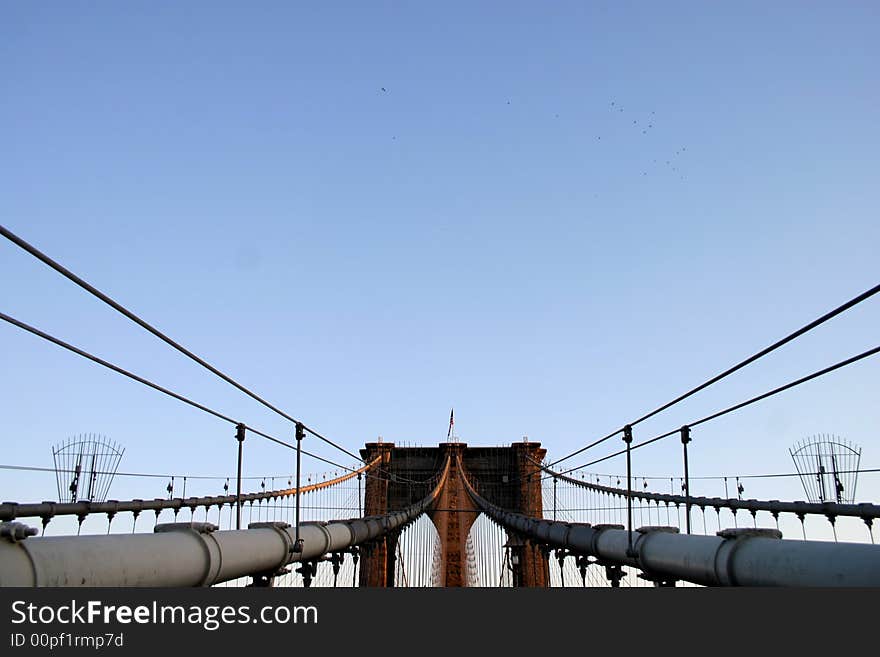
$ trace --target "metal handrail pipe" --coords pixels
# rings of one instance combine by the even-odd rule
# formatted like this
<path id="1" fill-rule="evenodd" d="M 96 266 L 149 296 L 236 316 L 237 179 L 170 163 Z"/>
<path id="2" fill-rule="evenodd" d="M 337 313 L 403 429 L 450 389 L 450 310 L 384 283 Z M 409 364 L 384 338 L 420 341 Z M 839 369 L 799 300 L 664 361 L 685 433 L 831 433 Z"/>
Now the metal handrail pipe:
<path id="1" fill-rule="evenodd" d="M 377 516 L 326 522 L 306 522 L 300 524 L 301 551 L 296 552 L 295 529 L 286 523 L 252 523 L 247 530 L 216 531 L 216 527 L 208 523 L 175 523 L 158 525 L 152 534 L 27 537 L 35 532 L 16 523 L 0 523 L 0 586 L 43 587 L 89 586 L 94 587 L 186 587 L 207 586 L 247 576 L 265 575 L 272 576 L 280 572 L 290 563 L 318 559 L 328 553 L 344 551 L 402 528 L 431 508 L 444 484 L 449 470 L 448 459 L 435 487 L 426 497 L 403 510 Z"/>
<path id="2" fill-rule="evenodd" d="M 829 517 L 856 517 L 867 521 L 880 518 L 880 505 L 869 503 L 846 503 L 766 500 L 689 496 L 633 490 L 631 494 L 634 499 L 681 506 L 688 504 L 703 509 L 707 508 L 739 510 L 744 510 L 754 514 L 760 511 L 768 512 L 776 516 L 781 513 L 789 513 L 801 516 L 814 514 Z M 626 497 L 629 491 L 625 488 L 619 488 L 592 483 L 557 473 L 536 462 L 538 466 L 549 475 L 570 484 L 598 492 L 622 497 Z"/>
<path id="3" fill-rule="evenodd" d="M 237 495 L 224 495 L 181 498 L 158 498 L 151 500 L 136 499 L 123 501 L 111 500 L 100 502 L 93 501 L 20 503 L 8 501 L 0 503 L 0 521 L 11 521 L 19 518 L 34 517 L 50 519 L 56 516 L 69 515 L 84 517 L 93 514 L 104 513 L 111 517 L 123 512 L 131 512 L 137 514 L 146 511 L 159 512 L 166 509 L 170 509 L 176 512 L 186 508 L 195 509 L 200 507 L 209 508 L 214 506 L 235 505 L 238 499 Z M 290 488 L 241 494 L 241 503 L 250 503 L 294 496 L 301 492 L 305 494 L 333 486 L 351 479 L 377 465 L 380 459 L 376 458 L 368 464 L 336 478 L 297 488 Z"/>
<path id="4" fill-rule="evenodd" d="M 780 586 L 851 587 L 880 586 L 880 546 L 839 542 L 783 540 L 780 531 L 773 529 L 727 529 L 714 536 L 681 535 L 674 527 L 645 527 L 632 532 L 632 550 L 629 550 L 630 534 L 619 525 L 596 525 L 561 522 L 530 517 L 500 508 L 478 494 L 464 476 L 466 490 L 480 510 L 500 525 L 539 544 L 593 557 L 599 565 L 627 566 L 639 569 L 650 579 L 659 582 L 681 580 L 709 586 Z"/>

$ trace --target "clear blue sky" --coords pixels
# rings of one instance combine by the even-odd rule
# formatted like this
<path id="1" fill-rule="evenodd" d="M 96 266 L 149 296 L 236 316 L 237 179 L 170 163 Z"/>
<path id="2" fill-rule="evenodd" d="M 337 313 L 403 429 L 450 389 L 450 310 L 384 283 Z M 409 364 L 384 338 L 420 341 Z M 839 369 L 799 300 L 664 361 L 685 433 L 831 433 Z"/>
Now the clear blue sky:
<path id="1" fill-rule="evenodd" d="M 504 445 L 527 435 L 560 456 L 633 419 L 878 282 L 880 110 L 878 8 L 873 2 L 615 3 L 117 3 L 5 3 L 0 14 L 0 214 L 6 225 L 227 372 L 353 451 L 372 439 L 433 445 L 445 439 L 450 406 L 462 441 Z M 101 432 L 127 447 L 121 470 L 226 475 L 235 469 L 233 428 L 5 325 L 0 326 L 5 463 L 51 466 L 50 445 L 79 432 Z M 0 309 L 262 429 L 289 438 L 293 428 L 4 241 L 0 246 Z M 695 431 L 691 457 L 695 475 L 792 471 L 787 447 L 814 433 L 835 433 L 864 447 L 863 465 L 880 466 L 879 362 L 867 361 Z M 880 300 L 873 300 L 637 430 L 644 439 L 878 344 Z M 680 474 L 680 445 L 674 440 L 638 452 L 633 468 L 644 474 Z M 0 472 L 0 498 L 52 499 L 52 478 Z M 247 443 L 247 473 L 290 472 L 291 454 L 255 439 Z M 162 496 L 165 482 L 119 482 L 114 495 Z M 327 456 L 339 456 L 312 441 L 309 447 Z M 859 496 L 877 500 L 879 485 Z M 622 472 L 619 460 L 599 470 Z"/>

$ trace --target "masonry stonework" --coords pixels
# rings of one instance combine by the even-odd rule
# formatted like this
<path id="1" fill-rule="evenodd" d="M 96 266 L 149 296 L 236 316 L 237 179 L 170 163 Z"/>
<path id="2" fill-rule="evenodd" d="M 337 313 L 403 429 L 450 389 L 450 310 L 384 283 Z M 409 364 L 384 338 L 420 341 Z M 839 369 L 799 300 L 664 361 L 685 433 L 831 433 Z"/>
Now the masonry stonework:
<path id="1" fill-rule="evenodd" d="M 543 517 L 543 507 L 540 463 L 546 453 L 539 443 L 529 442 L 515 443 L 508 447 L 471 447 L 459 442 L 441 444 L 437 447 L 398 447 L 391 443 L 368 443 L 360 453 L 367 462 L 381 455 L 380 465 L 367 476 L 364 495 L 364 515 L 378 515 L 404 508 L 424 498 L 433 486 L 432 477 L 450 456 L 451 469 L 445 485 L 428 514 L 437 529 L 440 539 L 440 585 L 447 587 L 466 586 L 467 536 L 479 513 L 462 483 L 462 473 L 480 483 L 480 494 L 501 507 L 534 517 Z M 518 556 L 513 576 L 514 586 L 543 587 L 549 584 L 548 556 L 540 547 L 521 537 L 508 535 L 506 544 L 510 553 Z M 394 568 L 397 534 L 362 547 L 359 585 L 377 587 L 394 586 Z"/>

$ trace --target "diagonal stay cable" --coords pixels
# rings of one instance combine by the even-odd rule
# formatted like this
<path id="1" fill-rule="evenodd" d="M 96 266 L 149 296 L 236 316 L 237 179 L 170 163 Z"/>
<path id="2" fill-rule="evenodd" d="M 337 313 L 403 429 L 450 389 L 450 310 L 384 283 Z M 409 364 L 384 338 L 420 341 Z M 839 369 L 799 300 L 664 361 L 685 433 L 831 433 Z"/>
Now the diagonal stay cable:
<path id="1" fill-rule="evenodd" d="M 630 428 L 652 417 L 734 373 L 840 314 L 880 292 L 880 283 L 844 303 L 772 344 L 715 376 L 648 413 L 629 423 Z M 585 451 L 610 439 L 622 432 L 622 428 L 553 462 L 550 466 L 555 465 Z"/>
<path id="2" fill-rule="evenodd" d="M 616 430 L 597 440 L 549 464 L 547 467 L 551 467 L 575 456 L 609 440 L 623 431 L 622 428 Z"/>
<path id="3" fill-rule="evenodd" d="M 225 421 L 238 425 L 237 421 L 230 417 L 163 387 L 92 354 L 10 316 L 0 312 L 0 319 L 46 340 L 85 358 L 176 399 Z M 248 431 L 287 448 L 295 450 L 295 446 L 250 426 L 245 425 Z M 338 463 L 302 449 L 302 454 L 332 466 L 354 473 L 355 469 Z M 376 465 L 375 470 L 386 477 L 378 477 L 370 472 L 365 473 L 365 477 L 383 480 L 392 478 L 392 473 Z M 397 475 L 397 479 L 404 483 L 424 483 L 426 482 Z M 357 459 L 364 464 L 368 463 L 362 459 Z"/>
<path id="4" fill-rule="evenodd" d="M 788 335 L 696 387 L 630 423 L 630 426 L 635 426 L 713 384 L 797 338 L 876 294 L 880 291 L 880 284 L 878 284 Z"/>
<path id="5" fill-rule="evenodd" d="M 222 413 L 153 382 L 79 348 L 10 316 L 0 311 L 0 319 L 65 349 L 173 398 L 234 425 L 239 425 L 238 421 Z M 296 450 L 295 446 L 249 426 L 245 425 L 248 431 L 283 446 Z M 351 471 L 352 469 L 304 450 L 301 452 L 310 457 L 336 467 Z"/>
<path id="6" fill-rule="evenodd" d="M 261 397 L 168 336 L 87 282 L 77 275 L 0 224 L 0 234 L 27 252 L 64 276 L 163 341 L 263 405 L 293 423 L 302 425 L 304 429 L 316 437 L 358 461 L 363 462 L 361 457 L 349 451 L 327 438 Z"/>
<path id="7" fill-rule="evenodd" d="M 874 355 L 880 352 L 880 345 L 822 369 L 739 403 L 684 425 L 692 428 L 760 401 L 859 361 Z M 680 434 L 681 429 L 677 428 L 631 446 L 631 451 L 659 441 L 670 436 Z M 566 474 L 582 468 L 588 467 L 626 453 L 626 448 L 612 454 L 564 471 L 554 474 Z"/>

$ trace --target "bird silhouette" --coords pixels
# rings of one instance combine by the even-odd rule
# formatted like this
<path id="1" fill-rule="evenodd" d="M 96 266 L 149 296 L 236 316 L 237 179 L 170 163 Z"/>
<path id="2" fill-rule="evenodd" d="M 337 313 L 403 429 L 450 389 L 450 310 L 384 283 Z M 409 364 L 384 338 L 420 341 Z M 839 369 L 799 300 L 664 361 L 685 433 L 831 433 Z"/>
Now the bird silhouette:
<path id="1" fill-rule="evenodd" d="M 386 89 L 387 88 L 381 87 L 381 91 L 383 92 L 387 92 Z"/>

